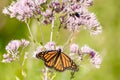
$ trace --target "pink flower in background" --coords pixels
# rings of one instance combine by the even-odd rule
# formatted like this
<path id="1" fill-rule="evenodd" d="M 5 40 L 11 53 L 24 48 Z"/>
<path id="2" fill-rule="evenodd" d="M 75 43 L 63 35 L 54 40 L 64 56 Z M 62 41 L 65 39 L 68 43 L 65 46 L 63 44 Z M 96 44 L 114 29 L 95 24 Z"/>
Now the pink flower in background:
<path id="1" fill-rule="evenodd" d="M 21 45 L 21 41 L 19 40 L 14 40 L 10 42 L 6 47 L 6 51 L 9 53 L 13 52 L 14 53 L 18 53 L 18 50 Z"/>
<path id="2" fill-rule="evenodd" d="M 13 40 L 7 44 L 9 45 L 6 46 L 7 55 L 6 52 L 4 55 L 3 53 L 3 58 L 2 62 L 8 62 L 8 63 L 13 61 L 19 58 L 18 54 L 19 52 L 19 48 L 22 47 L 27 47 L 29 43 L 30 42 L 24 39 L 20 40 Z"/>

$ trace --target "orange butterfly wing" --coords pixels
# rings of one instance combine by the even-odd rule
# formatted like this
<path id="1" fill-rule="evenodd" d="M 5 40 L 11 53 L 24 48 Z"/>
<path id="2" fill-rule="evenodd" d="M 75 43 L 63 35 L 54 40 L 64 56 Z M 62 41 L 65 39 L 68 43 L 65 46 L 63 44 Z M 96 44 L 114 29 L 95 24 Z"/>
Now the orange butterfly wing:
<path id="1" fill-rule="evenodd" d="M 74 70 L 77 71 L 78 69 L 76 65 L 67 55 L 62 52 L 58 50 L 50 50 L 52 51 L 48 51 L 42 52 L 36 55 L 36 57 L 42 59 L 47 67 L 53 68 L 58 71 L 64 71 L 66 69 Z"/>

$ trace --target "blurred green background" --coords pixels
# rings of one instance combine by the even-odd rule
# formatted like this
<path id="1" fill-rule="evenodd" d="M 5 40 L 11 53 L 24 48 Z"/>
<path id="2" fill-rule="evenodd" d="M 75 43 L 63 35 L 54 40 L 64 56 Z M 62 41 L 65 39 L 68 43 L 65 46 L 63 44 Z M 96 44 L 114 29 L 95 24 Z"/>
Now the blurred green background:
<path id="1" fill-rule="evenodd" d="M 82 30 L 78 36 L 78 37 L 75 42 L 79 44 L 81 46 L 85 44 L 87 44 L 96 50 L 99 51 L 103 58 L 103 61 L 100 69 L 90 68 L 89 65 L 84 65 L 85 67 L 80 69 L 78 73 L 76 73 L 77 78 L 74 80 L 120 80 L 120 50 L 120 26 L 120 1 L 118 0 L 94 0 L 94 5 L 90 8 L 91 12 L 94 12 L 103 27 L 103 31 L 102 34 L 99 35 L 94 37 L 89 35 L 90 34 L 86 31 Z M 19 21 L 15 19 L 10 19 L 10 17 L 9 16 L 5 16 L 2 12 L 3 7 L 8 6 L 9 3 L 10 5 L 10 1 L 6 0 L 0 0 L 0 61 L 2 60 L 2 56 L 5 52 L 5 47 L 9 41 L 16 39 L 20 39 L 22 38 L 29 39 L 28 36 L 29 34 L 26 25 L 22 22 Z M 0 62 L 0 80 L 15 80 L 15 75 L 19 75 L 19 65 L 15 62 L 9 64 L 5 64 Z M 39 61 L 39 60 L 30 59 L 26 65 L 28 80 L 41 80 L 40 77 L 41 75 L 38 70 L 40 66 L 44 64 Z M 69 71 L 65 71 L 67 72 L 59 73 L 58 73 L 56 78 L 54 79 L 57 80 L 67 80 L 68 76 L 64 74 Z M 40 40 L 40 32 L 34 24 L 30 24 L 33 26 L 31 27 L 34 35 L 38 34 L 37 35 L 38 40 Z M 49 38 L 49 33 L 47 31 L 43 33 L 45 34 L 46 39 L 46 43 Z M 46 28 L 50 29 L 48 27 L 44 27 L 43 32 Z M 58 42 L 62 43 L 61 40 L 58 40 Z"/>

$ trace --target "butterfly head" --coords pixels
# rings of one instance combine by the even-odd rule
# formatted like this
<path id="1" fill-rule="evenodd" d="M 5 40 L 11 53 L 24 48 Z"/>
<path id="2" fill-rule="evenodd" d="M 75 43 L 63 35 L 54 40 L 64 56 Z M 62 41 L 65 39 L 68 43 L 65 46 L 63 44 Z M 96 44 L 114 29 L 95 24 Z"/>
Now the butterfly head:
<path id="1" fill-rule="evenodd" d="M 41 53 L 36 54 L 36 58 L 41 59 L 43 59 L 44 53 L 45 52 L 39 52 Z"/>

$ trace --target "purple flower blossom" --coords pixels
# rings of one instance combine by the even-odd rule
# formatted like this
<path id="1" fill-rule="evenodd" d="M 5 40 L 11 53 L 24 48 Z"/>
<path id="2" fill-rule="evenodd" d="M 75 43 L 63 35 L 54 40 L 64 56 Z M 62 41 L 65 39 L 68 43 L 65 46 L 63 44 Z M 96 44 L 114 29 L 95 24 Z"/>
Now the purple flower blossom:
<path id="1" fill-rule="evenodd" d="M 80 3 L 83 4 L 83 5 L 88 7 L 93 5 L 93 0 L 80 0 Z"/>
<path id="2" fill-rule="evenodd" d="M 102 31 L 102 27 L 100 26 L 95 26 L 90 32 L 91 35 L 97 35 L 101 33 Z"/>
<path id="3" fill-rule="evenodd" d="M 65 22 L 67 27 L 68 30 L 71 31 L 79 31 L 79 30 L 82 24 L 83 26 L 84 22 L 83 24 L 84 21 L 83 16 L 87 15 L 85 14 L 88 13 L 88 10 L 84 7 L 78 4 L 74 4 L 69 7 L 65 9 L 67 10 L 65 10 L 67 14 L 67 18 L 64 18 L 65 21 L 63 21 L 63 24 Z M 65 15 L 64 17 L 66 17 Z"/>
<path id="4" fill-rule="evenodd" d="M 11 18 L 15 17 L 19 20 L 24 21 L 28 18 L 29 18 L 33 17 L 34 13 L 38 13 L 40 11 L 38 6 L 37 6 L 33 0 L 17 0 L 17 2 L 12 2 L 12 3 L 9 7 L 4 9 L 3 12 L 3 13 L 10 15 Z M 8 14 L 8 13 L 9 13 L 10 14 Z"/>
<path id="5" fill-rule="evenodd" d="M 68 18 L 67 23 L 67 29 L 70 31 L 79 31 L 80 27 L 79 23 L 81 22 L 79 21 L 77 17 L 75 20 L 75 18 L 71 16 L 71 17 Z"/>
<path id="6" fill-rule="evenodd" d="M 95 65 L 96 68 L 99 68 L 102 61 L 100 55 L 98 55 L 98 53 L 94 50 L 89 47 L 89 46 L 86 45 L 82 47 L 81 50 L 81 51 L 83 54 L 86 53 L 90 55 L 90 62 Z"/>
<path id="7" fill-rule="evenodd" d="M 79 51 L 79 46 L 77 44 L 74 44 L 70 45 L 70 52 L 73 53 L 78 53 Z"/>
<path id="8" fill-rule="evenodd" d="M 69 55 L 72 60 L 74 60 L 79 64 L 81 62 L 82 58 L 82 56 L 74 53 L 70 53 Z"/>
<path id="9" fill-rule="evenodd" d="M 18 54 L 19 52 L 19 48 L 22 47 L 27 47 L 29 43 L 30 42 L 24 39 L 20 40 L 12 40 L 11 43 L 10 41 L 6 47 L 7 54 L 3 54 L 3 58 L 5 58 L 1 61 L 4 62 L 11 62 L 17 59 L 18 58 L 19 58 Z"/>
<path id="10" fill-rule="evenodd" d="M 41 13 L 43 18 L 43 23 L 46 24 L 50 24 L 52 22 L 53 18 L 53 14 L 52 9 L 48 8 L 46 11 Z"/>
<path id="11" fill-rule="evenodd" d="M 81 46 L 81 53 L 84 54 L 89 54 L 92 59 L 97 53 L 95 50 L 86 45 L 85 44 L 82 48 Z"/>
<path id="12" fill-rule="evenodd" d="M 70 54 L 69 55 L 71 59 L 76 60 L 77 63 L 80 63 L 82 59 L 82 55 L 80 53 L 79 46 L 76 44 L 71 44 L 70 47 Z"/>
<path id="13" fill-rule="evenodd" d="M 78 3 L 85 6 L 86 7 L 92 6 L 93 4 L 93 0 L 68 0 L 69 2 L 73 4 L 74 3 Z"/>
<path id="14" fill-rule="evenodd" d="M 14 40 L 10 42 L 6 47 L 6 51 L 9 53 L 13 52 L 14 53 L 18 53 L 18 50 L 21 45 L 21 41 L 17 40 Z"/>
<path id="15" fill-rule="evenodd" d="M 95 35 L 99 34 L 100 32 L 101 34 L 102 29 L 100 24 L 97 19 L 94 13 L 90 13 L 87 8 L 88 7 L 83 6 L 82 4 L 75 3 L 70 5 L 68 5 L 70 6 L 65 8 L 65 12 L 66 14 L 64 16 L 60 17 L 60 20 L 62 24 L 65 24 L 66 28 L 70 31 L 79 31 L 81 27 L 81 26 L 85 26 L 87 30 L 88 29 L 90 32 L 90 34 Z M 87 0 L 84 0 L 85 3 Z M 89 0 L 90 2 L 92 1 L 90 0 Z"/>
<path id="16" fill-rule="evenodd" d="M 96 52 L 94 51 L 92 51 L 89 53 L 91 57 L 92 58 L 95 56 Z"/>
<path id="17" fill-rule="evenodd" d="M 30 42 L 24 39 L 21 40 L 21 45 L 25 47 L 27 47 L 28 46 Z"/>
<path id="18" fill-rule="evenodd" d="M 89 13 L 91 14 L 86 15 L 85 20 L 84 22 L 88 29 L 89 29 L 91 34 L 96 35 L 100 33 L 101 33 L 102 29 L 102 28 L 99 22 L 98 22 L 96 17 L 94 13 Z"/>
<path id="19" fill-rule="evenodd" d="M 52 6 L 55 12 L 58 13 L 62 11 L 65 7 L 65 3 L 63 1 L 61 5 L 60 3 L 61 2 L 55 1 L 57 2 L 52 2 Z"/>
<path id="20" fill-rule="evenodd" d="M 102 61 L 101 56 L 97 54 L 96 53 L 94 57 L 90 59 L 90 61 L 96 68 L 100 68 L 100 65 Z"/>
<path id="21" fill-rule="evenodd" d="M 7 57 L 9 58 L 5 58 L 1 61 L 4 63 L 9 63 L 13 61 L 13 58 Z"/>
<path id="22" fill-rule="evenodd" d="M 13 61 L 13 58 L 10 58 L 10 54 L 3 54 L 3 58 L 2 62 L 5 63 L 9 63 Z"/>
<path id="23" fill-rule="evenodd" d="M 51 17 L 53 14 L 51 9 L 47 9 L 46 11 L 41 14 L 45 17 Z"/>
<path id="24" fill-rule="evenodd" d="M 3 58 L 8 58 L 10 55 L 11 54 L 3 54 Z"/>
<path id="25" fill-rule="evenodd" d="M 47 42 L 49 43 L 45 44 L 45 46 L 44 46 L 46 50 L 55 50 L 55 46 L 56 46 L 55 42 Z"/>
<path id="26" fill-rule="evenodd" d="M 90 46 L 84 45 L 85 46 L 81 47 L 81 52 L 84 53 L 89 53 L 94 50 L 89 47 Z"/>

